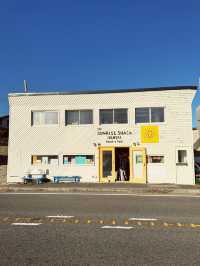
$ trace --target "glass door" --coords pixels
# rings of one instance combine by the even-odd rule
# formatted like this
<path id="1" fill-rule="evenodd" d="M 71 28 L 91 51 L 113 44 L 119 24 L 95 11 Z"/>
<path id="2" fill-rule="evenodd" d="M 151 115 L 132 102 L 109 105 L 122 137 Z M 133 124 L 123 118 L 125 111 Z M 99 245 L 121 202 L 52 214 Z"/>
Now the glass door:
<path id="1" fill-rule="evenodd" d="M 135 147 L 134 148 L 130 148 L 130 172 L 131 182 L 134 183 L 145 183 L 147 182 L 146 165 L 146 152 L 145 148 Z"/>
<path id="2" fill-rule="evenodd" d="M 111 182 L 115 182 L 115 151 L 114 147 L 100 147 L 100 159 L 99 163 L 100 169 L 100 182 L 103 183 Z"/>

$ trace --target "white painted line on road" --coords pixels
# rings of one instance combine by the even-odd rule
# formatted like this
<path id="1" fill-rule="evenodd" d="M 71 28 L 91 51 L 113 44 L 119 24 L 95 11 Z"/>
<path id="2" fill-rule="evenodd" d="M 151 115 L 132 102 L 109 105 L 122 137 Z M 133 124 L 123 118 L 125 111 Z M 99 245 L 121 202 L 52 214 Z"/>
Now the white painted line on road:
<path id="1" fill-rule="evenodd" d="M 156 221 L 159 219 L 153 218 L 130 218 L 129 221 Z"/>
<path id="2" fill-rule="evenodd" d="M 127 227 L 123 226 L 103 226 L 100 228 L 105 229 L 120 229 L 129 230 L 133 228 L 134 227 L 129 227 L 125 226 Z"/>
<path id="3" fill-rule="evenodd" d="M 38 226 L 42 224 L 40 223 L 12 223 L 12 225 L 17 226 Z"/>
<path id="4" fill-rule="evenodd" d="M 143 197 L 169 197 L 174 198 L 172 197 L 187 198 L 200 198 L 200 195 L 190 195 L 172 194 L 141 194 L 123 193 L 114 193 L 116 192 L 110 193 L 86 193 L 84 192 L 80 193 L 74 192 L 76 193 L 66 192 L 0 192 L 0 196 L 7 195 L 47 195 L 53 195 L 68 196 L 66 195 L 73 196 L 113 196 L 124 196 Z"/>
<path id="5" fill-rule="evenodd" d="M 53 218 L 66 219 L 74 218 L 74 216 L 67 216 L 58 215 L 54 216 L 45 216 L 48 218 Z"/>

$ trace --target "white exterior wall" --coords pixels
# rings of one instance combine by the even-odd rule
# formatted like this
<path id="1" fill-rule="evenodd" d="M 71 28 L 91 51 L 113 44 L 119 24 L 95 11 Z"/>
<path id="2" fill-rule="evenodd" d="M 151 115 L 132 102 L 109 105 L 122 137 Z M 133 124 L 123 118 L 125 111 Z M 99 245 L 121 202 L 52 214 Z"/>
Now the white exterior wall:
<path id="1" fill-rule="evenodd" d="M 198 106 L 196 110 L 197 124 L 197 130 L 199 130 L 200 132 L 200 106 Z"/>
<path id="2" fill-rule="evenodd" d="M 147 164 L 147 179 L 149 183 L 165 183 L 194 184 L 193 149 L 192 117 L 191 104 L 195 92 L 194 90 L 165 90 L 159 91 L 124 92 L 114 93 L 90 94 L 54 95 L 34 95 L 18 96 L 10 95 L 9 99 L 10 109 L 9 161 L 8 170 L 8 182 L 21 182 L 22 178 L 27 171 L 37 166 L 31 165 L 31 155 L 59 155 L 59 165 L 53 167 L 49 165 L 42 168 L 49 169 L 51 176 L 56 175 L 81 175 L 81 182 L 99 182 L 98 170 L 99 166 L 98 156 L 98 148 L 94 146 L 94 143 L 99 143 L 103 146 L 113 146 L 106 143 L 106 137 L 97 135 L 98 128 L 105 130 L 129 130 L 133 131 L 133 135 L 129 136 L 123 136 L 123 144 L 117 144 L 114 146 L 130 146 L 134 143 L 138 143 L 142 147 L 146 147 L 147 151 L 147 155 L 165 155 L 165 161 L 163 165 L 153 164 Z M 153 125 L 158 125 L 160 129 L 160 139 L 159 143 L 148 143 L 142 144 L 140 140 L 140 128 L 142 124 L 135 124 L 135 116 L 134 111 L 136 107 L 165 107 L 165 123 L 153 123 Z M 99 109 L 107 108 L 128 108 L 128 124 L 106 125 L 99 125 Z M 93 114 L 94 124 L 90 125 L 71 125 L 65 126 L 65 110 L 71 109 L 93 109 Z M 31 111 L 36 110 L 55 110 L 59 111 L 59 125 L 46 126 L 31 126 Z M 95 166 L 77 166 L 63 165 L 63 155 L 72 155 L 75 154 L 82 154 L 95 155 Z M 176 149 L 181 148 L 187 149 L 188 162 L 188 166 L 176 166 Z"/>

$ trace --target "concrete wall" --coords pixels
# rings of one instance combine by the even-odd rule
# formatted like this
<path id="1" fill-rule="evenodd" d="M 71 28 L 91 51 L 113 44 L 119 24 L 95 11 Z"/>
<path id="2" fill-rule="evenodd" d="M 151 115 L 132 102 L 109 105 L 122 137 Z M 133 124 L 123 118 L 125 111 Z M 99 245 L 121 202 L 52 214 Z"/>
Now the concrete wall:
<path id="1" fill-rule="evenodd" d="M 5 184 L 7 181 L 7 165 L 0 165 L 0 184 Z"/>
<path id="2" fill-rule="evenodd" d="M 191 102 L 195 94 L 195 90 L 166 90 L 162 91 L 155 91 L 119 93 L 68 95 L 49 95 L 9 96 L 10 112 L 10 128 L 9 151 L 8 182 L 16 182 L 21 181 L 21 177 L 29 170 L 35 168 L 31 163 L 31 155 L 59 155 L 59 165 L 56 167 L 48 166 L 51 175 L 81 174 L 83 178 L 82 181 L 98 182 L 98 175 L 99 159 L 98 149 L 93 143 L 98 143 L 102 146 L 130 146 L 134 143 L 138 143 L 142 147 L 146 147 L 148 155 L 165 155 L 165 165 L 162 173 L 162 177 L 154 176 L 149 172 L 150 179 L 148 181 L 152 183 L 169 183 L 194 184 L 193 149 L 192 115 L 191 106 Z M 141 124 L 135 124 L 134 120 L 136 107 L 165 107 L 165 123 L 153 123 L 159 126 L 159 132 L 160 138 L 159 143 L 148 143 L 142 144 L 140 137 Z M 99 125 L 99 110 L 105 108 L 128 108 L 128 124 Z M 65 126 L 65 110 L 72 109 L 93 109 L 94 124 L 90 125 L 76 125 Z M 31 110 L 55 110 L 59 111 L 59 125 L 53 126 L 31 126 Z M 95 155 L 95 166 L 65 166 L 62 162 L 63 155 L 68 154 L 88 154 Z M 99 128 L 104 131 L 109 130 L 127 130 L 132 131 L 132 135 L 123 137 L 122 144 L 108 144 L 105 136 L 98 135 Z M 178 149 L 187 149 L 188 162 L 187 166 L 177 167 L 176 162 Z M 46 167 L 40 166 L 45 170 Z"/>
<path id="3" fill-rule="evenodd" d="M 0 155 L 2 155 L 7 156 L 8 154 L 8 146 L 0 146 Z"/>

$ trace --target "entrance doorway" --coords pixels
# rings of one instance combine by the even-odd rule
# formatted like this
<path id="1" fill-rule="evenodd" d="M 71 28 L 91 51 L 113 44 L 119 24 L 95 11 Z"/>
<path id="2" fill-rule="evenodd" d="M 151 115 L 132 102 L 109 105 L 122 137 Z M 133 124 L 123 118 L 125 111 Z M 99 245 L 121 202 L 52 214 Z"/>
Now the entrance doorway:
<path id="1" fill-rule="evenodd" d="M 130 181 L 130 170 L 129 153 L 129 147 L 121 147 L 119 148 L 115 148 L 115 172 L 116 180 L 114 181 Z"/>
<path id="2" fill-rule="evenodd" d="M 143 147 L 99 147 L 99 177 L 100 183 L 128 182 L 133 183 L 147 183 L 146 158 L 146 149 Z"/>

